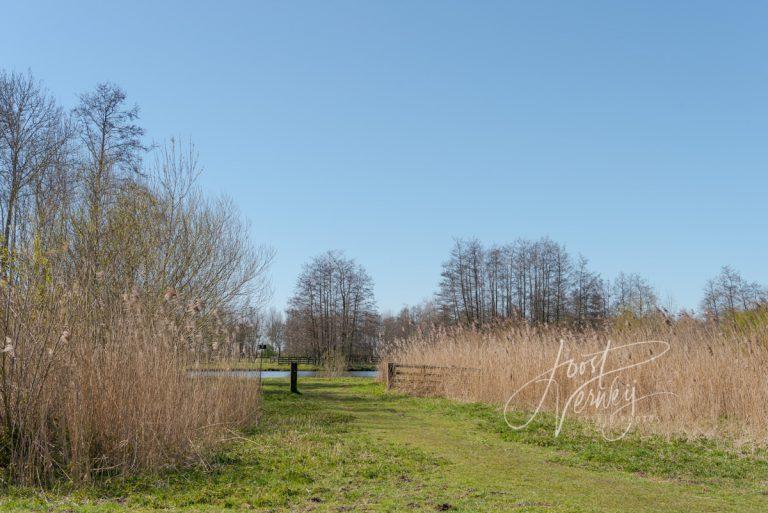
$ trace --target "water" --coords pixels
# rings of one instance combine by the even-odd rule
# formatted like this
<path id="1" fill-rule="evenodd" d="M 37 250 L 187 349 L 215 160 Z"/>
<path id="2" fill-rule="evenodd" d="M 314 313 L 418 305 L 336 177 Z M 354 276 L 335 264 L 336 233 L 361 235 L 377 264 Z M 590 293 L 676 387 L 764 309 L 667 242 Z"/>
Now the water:
<path id="1" fill-rule="evenodd" d="M 258 378 L 260 373 L 262 379 L 277 378 L 290 378 L 290 371 L 269 371 L 247 370 L 222 371 L 208 370 L 202 371 L 190 371 L 192 375 L 201 376 L 226 376 L 252 378 Z M 343 377 L 377 378 L 378 371 L 346 371 L 340 375 Z M 298 377 L 322 377 L 322 373 L 317 371 L 298 371 Z"/>

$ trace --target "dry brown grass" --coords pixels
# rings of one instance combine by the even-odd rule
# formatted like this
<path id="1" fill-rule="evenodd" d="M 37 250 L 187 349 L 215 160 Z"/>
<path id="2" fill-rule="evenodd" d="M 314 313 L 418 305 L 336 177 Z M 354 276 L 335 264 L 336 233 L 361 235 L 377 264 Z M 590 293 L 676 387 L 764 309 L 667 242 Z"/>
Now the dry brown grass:
<path id="1" fill-rule="evenodd" d="M 256 423 L 259 408 L 258 380 L 220 379 L 190 376 L 185 369 L 191 358 L 188 347 L 196 336 L 193 320 L 180 302 L 143 297 L 138 289 L 111 303 L 104 297 L 94 297 L 81 290 L 69 290 L 49 284 L 42 295 L 12 295 L 8 315 L 11 351 L 4 353 L 2 364 L 2 403 L 0 418 L 6 434 L 2 442 L 2 453 L 9 477 L 17 482 L 42 483 L 59 476 L 82 482 L 102 473 L 126 475 L 142 470 L 157 469 L 200 461 L 235 429 Z"/>
<path id="2" fill-rule="evenodd" d="M 560 361 L 584 362 L 585 354 L 603 352 L 609 339 L 613 347 L 644 341 L 665 341 L 670 349 L 662 355 L 665 346 L 660 343 L 639 345 L 610 352 L 606 362 L 606 370 L 627 366 L 633 367 L 607 377 L 603 390 L 609 390 L 614 377 L 618 377 L 615 387 L 622 393 L 635 389 L 638 397 L 648 394 L 673 392 L 637 401 L 635 414 L 630 416 L 628 408 L 612 418 L 606 414 L 620 405 L 619 400 L 609 409 L 586 407 L 577 412 L 570 407 L 566 416 L 586 418 L 622 428 L 631 417 L 633 429 L 667 435 L 718 437 L 763 445 L 768 441 L 768 349 L 768 328 L 764 325 L 738 330 L 685 319 L 670 324 L 661 319 L 642 321 L 619 321 L 610 329 L 576 331 L 560 328 L 506 327 L 483 332 L 462 328 L 437 329 L 401 342 L 390 354 L 388 359 L 397 363 L 481 368 L 481 372 L 452 373 L 444 384 L 445 395 L 456 399 L 505 404 L 516 391 L 522 390 L 509 401 L 512 409 L 533 411 L 544 394 L 544 383 L 525 384 L 554 366 L 563 339 L 564 351 Z M 554 374 L 562 405 L 565 398 L 576 397 L 578 387 L 600 374 L 587 366 L 582 373 L 572 366 L 573 373 L 569 377 L 567 366 L 563 366 Z M 557 409 L 553 383 L 541 410 L 553 412 Z M 600 389 L 595 382 L 583 388 L 595 392 Z"/>
<path id="3" fill-rule="evenodd" d="M 320 368 L 320 375 L 324 377 L 340 377 L 347 370 L 348 364 L 346 356 L 341 351 L 331 351 L 324 355 L 321 361 Z"/>

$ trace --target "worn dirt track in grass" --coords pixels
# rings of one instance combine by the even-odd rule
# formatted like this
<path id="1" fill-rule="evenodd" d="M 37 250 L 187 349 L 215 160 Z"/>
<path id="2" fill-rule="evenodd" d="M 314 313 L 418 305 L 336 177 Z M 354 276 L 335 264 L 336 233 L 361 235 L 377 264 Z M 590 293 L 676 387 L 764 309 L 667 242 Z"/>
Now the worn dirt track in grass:
<path id="1" fill-rule="evenodd" d="M 613 471 L 609 472 L 570 467 L 550 461 L 553 455 L 551 450 L 501 440 L 463 415 L 445 407 L 446 400 L 421 399 L 380 395 L 330 382 L 304 386 L 305 399 L 318 400 L 329 410 L 346 412 L 354 416 L 356 425 L 371 433 L 377 440 L 412 446 L 446 461 L 440 468 L 443 484 L 436 483 L 434 493 L 436 508 L 443 504 L 466 511 L 598 511 L 612 512 L 683 511 L 727 512 L 768 511 L 768 497 L 753 489 L 720 489 L 707 484 L 686 484 Z"/>

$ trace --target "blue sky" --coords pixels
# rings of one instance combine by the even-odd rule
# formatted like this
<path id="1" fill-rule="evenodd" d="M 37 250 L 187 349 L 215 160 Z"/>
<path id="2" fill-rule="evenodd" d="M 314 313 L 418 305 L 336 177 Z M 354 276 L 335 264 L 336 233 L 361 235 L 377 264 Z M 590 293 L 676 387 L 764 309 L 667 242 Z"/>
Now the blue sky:
<path id="1" fill-rule="evenodd" d="M 0 45 L 0 68 L 32 71 L 67 106 L 75 105 L 76 95 L 107 79 L 120 84 L 140 107 L 149 138 L 159 142 L 173 135 L 195 140 L 206 173 L 202 183 L 211 192 L 231 195 L 252 223 L 254 238 L 272 245 L 278 251 L 273 270 L 274 304 L 284 305 L 303 262 L 326 249 L 341 249 L 364 265 L 374 278 L 379 307 L 393 310 L 432 295 L 453 237 L 475 236 L 492 243 L 547 235 L 589 258 L 593 268 L 610 278 L 620 271 L 641 273 L 678 306 L 697 306 L 705 280 L 730 263 L 749 279 L 768 283 L 768 59 L 768 6 L 758 2 L 473 2 L 389 0 L 385 2 L 10 2 L 4 6 Z"/>

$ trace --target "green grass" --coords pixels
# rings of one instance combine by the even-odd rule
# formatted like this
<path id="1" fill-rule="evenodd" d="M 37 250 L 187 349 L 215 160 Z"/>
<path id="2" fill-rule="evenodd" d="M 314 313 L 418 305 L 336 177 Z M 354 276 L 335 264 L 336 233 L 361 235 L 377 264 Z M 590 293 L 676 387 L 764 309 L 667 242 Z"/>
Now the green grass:
<path id="1" fill-rule="evenodd" d="M 27 489 L 10 488 L 0 502 L 0 509 L 87 512 L 136 511 L 213 511 L 232 510 L 274 512 L 442 511 L 471 512 L 768 512 L 768 469 L 764 453 L 738 453 L 709 442 L 632 437 L 618 442 L 604 442 L 585 424 L 569 422 L 558 439 L 552 437 L 552 419 L 546 417 L 526 431 L 510 431 L 494 407 L 384 393 L 380 384 L 354 379 L 301 379 L 301 396 L 288 395 L 286 380 L 265 381 L 264 415 L 259 429 L 234 438 L 227 450 L 217 455 L 207 466 L 126 480 L 103 481 L 75 492 L 64 487 L 45 493 Z"/>

